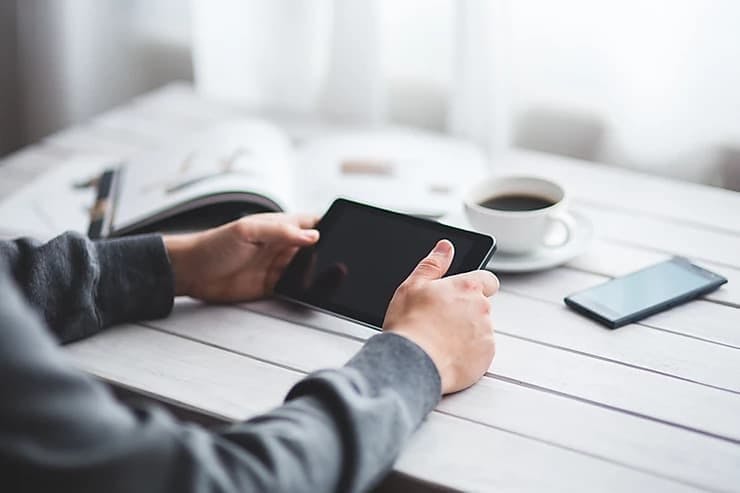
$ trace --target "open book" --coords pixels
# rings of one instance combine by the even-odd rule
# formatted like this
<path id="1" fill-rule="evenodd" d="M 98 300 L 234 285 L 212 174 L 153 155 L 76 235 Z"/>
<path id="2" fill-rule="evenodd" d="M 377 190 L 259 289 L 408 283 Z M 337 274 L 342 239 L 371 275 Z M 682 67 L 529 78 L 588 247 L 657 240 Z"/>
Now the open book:
<path id="1" fill-rule="evenodd" d="M 250 213 L 286 210 L 290 201 L 292 180 L 291 173 L 293 153 L 290 141 L 273 126 L 259 121 L 241 120 L 215 127 L 184 142 L 172 143 L 152 152 L 144 154 L 118 167 L 106 171 L 97 182 L 98 197 L 92 211 L 91 223 L 88 233 L 91 237 L 114 236 L 164 229 L 195 229 L 223 223 Z"/>
<path id="2" fill-rule="evenodd" d="M 408 131 L 356 132 L 315 139 L 295 149 L 286 135 L 273 125 L 258 120 L 236 120 L 215 127 L 184 142 L 175 142 L 156 151 L 140 156 L 105 175 L 99 186 L 98 207 L 93 208 L 90 236 L 115 236 L 166 229 L 197 229 L 217 225 L 253 212 L 297 210 L 321 213 L 338 195 L 421 216 L 440 217 L 460 204 L 461 187 L 485 174 L 484 158 L 470 145 L 427 133 Z"/>
<path id="3" fill-rule="evenodd" d="M 340 196 L 419 216 L 440 217 L 461 207 L 461 193 L 467 185 L 487 174 L 488 168 L 483 155 L 472 145 L 434 133 L 404 128 L 342 132 L 311 138 L 296 146 L 280 128 L 260 120 L 239 119 L 219 124 L 203 132 L 175 140 L 120 163 L 85 157 L 76 157 L 39 178 L 0 203 L 0 216 L 6 225 L 45 238 L 69 229 L 90 233 L 94 237 L 117 236 L 152 231 L 193 230 L 214 226 L 249 213 L 261 211 L 292 211 L 322 214 L 334 199 Z M 79 184 L 96 176 L 97 200 L 93 189 L 80 189 Z"/>

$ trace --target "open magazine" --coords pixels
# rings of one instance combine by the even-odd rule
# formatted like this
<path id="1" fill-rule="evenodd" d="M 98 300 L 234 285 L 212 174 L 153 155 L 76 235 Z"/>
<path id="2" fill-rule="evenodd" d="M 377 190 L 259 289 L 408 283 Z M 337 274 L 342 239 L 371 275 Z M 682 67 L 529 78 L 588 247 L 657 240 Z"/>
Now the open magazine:
<path id="1" fill-rule="evenodd" d="M 292 182 L 291 171 L 294 156 L 289 140 L 274 127 L 264 122 L 248 120 L 241 120 L 215 127 L 184 142 L 171 143 L 156 151 L 142 155 L 120 166 L 106 171 L 98 182 L 98 197 L 93 208 L 89 233 L 90 237 L 117 236 L 161 229 L 209 227 L 254 212 L 282 211 L 289 208 Z"/>
<path id="2" fill-rule="evenodd" d="M 296 146 L 280 128 L 261 120 L 239 119 L 218 124 L 205 131 L 175 140 L 123 162 L 97 159 L 93 156 L 75 157 L 39 178 L 0 203 L 0 214 L 6 226 L 47 238 L 66 230 L 86 231 L 93 237 L 117 236 L 153 231 L 178 231 L 201 229 L 218 225 L 246 214 L 263 211 L 292 211 L 322 214 L 336 197 L 343 197 L 419 216 L 438 218 L 460 208 L 463 189 L 488 173 L 488 167 L 482 154 L 471 144 L 434 133 L 404 128 L 343 132 L 314 137 Z M 97 189 L 80 188 L 93 177 Z"/>

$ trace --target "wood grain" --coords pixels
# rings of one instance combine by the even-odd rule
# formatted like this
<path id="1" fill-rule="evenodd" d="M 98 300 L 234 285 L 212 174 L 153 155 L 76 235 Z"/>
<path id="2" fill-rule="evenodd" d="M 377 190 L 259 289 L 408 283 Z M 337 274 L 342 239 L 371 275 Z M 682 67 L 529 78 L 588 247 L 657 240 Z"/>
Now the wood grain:
<path id="1" fill-rule="evenodd" d="M 499 337 L 499 351 L 507 355 L 502 367 L 497 360 L 493 368 L 494 374 L 508 375 L 510 382 L 487 379 L 470 390 L 444 400 L 439 409 L 455 415 L 639 468 L 715 488 L 719 488 L 738 473 L 740 445 L 655 421 L 673 419 L 685 426 L 708 425 L 714 432 L 729 433 L 740 441 L 740 429 L 734 422 L 735 413 L 740 412 L 740 396 L 704 388 L 689 383 L 647 376 L 647 385 L 634 390 L 629 387 L 644 378 L 637 371 L 613 365 L 615 370 L 594 372 L 596 366 L 586 367 L 577 365 L 568 375 L 558 374 L 555 378 L 575 377 L 567 382 L 575 392 L 584 396 L 633 406 L 629 414 L 607 407 L 609 402 L 596 405 L 530 386 L 514 385 L 511 381 L 544 383 L 543 375 L 553 374 L 537 346 L 513 339 Z M 231 350 L 307 372 L 341 365 L 360 348 L 361 342 L 346 337 L 339 345 L 335 336 L 264 316 L 222 307 L 200 307 L 196 304 L 180 305 L 171 319 L 154 322 L 162 330 Z M 708 468 L 704 462 L 690 458 L 701 449 L 698 458 L 712 457 L 713 468 Z M 654 389 L 660 389 L 660 400 L 646 398 Z M 530 361 L 543 362 L 533 373 Z M 656 420 L 638 417 L 634 414 L 655 415 Z M 593 375 L 601 375 L 601 382 L 594 382 Z M 562 354 L 569 362 L 574 359 L 572 355 Z"/>
<path id="2" fill-rule="evenodd" d="M 591 320 L 581 316 L 564 306 L 559 306 L 501 291 L 492 302 L 494 319 L 500 332 L 599 358 L 608 360 L 735 392 L 740 392 L 740 360 L 736 349 L 678 336 L 633 324 L 622 327 L 617 330 L 610 330 Z"/>
<path id="3" fill-rule="evenodd" d="M 269 365 L 235 354 L 141 327 L 121 327 L 67 347 L 68 353 L 80 367 L 105 379 L 119 381 L 131 389 L 143 388 L 172 402 L 203 410 L 231 420 L 242 420 L 279 404 L 288 388 L 301 376 L 295 372 Z M 481 490 L 494 486 L 498 489 L 522 491 L 544 487 L 566 490 L 590 490 L 605 485 L 672 491 L 691 488 L 678 481 L 639 471 L 602 459 L 505 431 L 434 413 L 422 427 L 405 450 L 395 470 L 454 487 Z M 538 473 L 522 478 L 526 464 L 527 469 L 533 468 Z"/>
<path id="4" fill-rule="evenodd" d="M 735 440 L 740 440 L 740 423 L 735 417 L 740 414 L 740 396 L 735 394 L 599 358 L 529 341 L 499 333 L 497 337 L 497 354 L 490 370 L 492 375 L 550 392 L 560 393 L 602 405 L 642 415 Z M 335 334 L 350 334 L 358 327 L 367 331 L 365 338 L 374 335 L 374 331 L 317 311 L 312 317 L 312 326 L 324 327 L 331 323 Z M 285 311 L 282 303 L 261 302 L 255 307 L 268 317 L 273 313 L 272 307 L 281 312 L 282 317 L 297 324 L 304 323 L 300 313 Z M 167 321 L 157 322 L 158 326 L 197 338 L 205 337 L 184 319 L 169 326 Z M 218 341 L 226 347 L 239 347 L 245 351 L 249 349 L 238 343 L 238 336 L 230 336 L 228 325 L 219 325 L 213 331 L 228 339 Z M 272 320 L 254 319 L 248 330 L 260 330 L 259 326 L 274 327 Z M 349 356 L 351 350 L 347 349 L 338 360 Z M 239 331 L 246 330 L 247 323 L 238 325 Z M 207 320 L 216 321 L 221 316 L 210 316 Z M 341 325 L 348 326 L 343 332 Z M 207 337 L 217 337 L 210 333 Z"/>
<path id="5" fill-rule="evenodd" d="M 646 215 L 636 215 L 629 212 L 579 205 L 577 210 L 585 215 L 593 222 L 596 235 L 617 243 L 637 246 L 672 255 L 677 255 L 721 264 L 735 268 L 740 268 L 740 234 L 732 232 L 709 230 L 699 226 L 665 221 Z M 740 223 L 740 215 L 736 215 L 735 219 L 728 224 Z"/>

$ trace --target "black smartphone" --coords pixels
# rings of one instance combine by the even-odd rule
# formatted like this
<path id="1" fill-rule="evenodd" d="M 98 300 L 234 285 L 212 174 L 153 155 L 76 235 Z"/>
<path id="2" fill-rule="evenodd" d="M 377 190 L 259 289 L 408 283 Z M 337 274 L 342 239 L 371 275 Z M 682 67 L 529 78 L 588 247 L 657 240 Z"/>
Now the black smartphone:
<path id="1" fill-rule="evenodd" d="M 611 328 L 615 328 L 634 322 L 712 291 L 728 281 L 722 276 L 697 266 L 683 258 L 676 257 L 672 259 L 606 282 L 586 290 L 569 295 L 564 300 L 569 307 Z"/>
<path id="2" fill-rule="evenodd" d="M 336 199 L 316 227 L 320 232 L 320 239 L 315 245 L 299 250 L 274 288 L 277 296 L 306 305 L 376 328 L 381 328 L 387 307 L 398 286 L 405 280 L 421 259 L 426 256 L 440 239 L 448 239 L 453 243 L 456 253 L 446 276 L 478 269 L 486 266 L 495 249 L 495 239 L 490 236 L 453 227 L 429 220 L 390 211 L 343 199 Z"/>

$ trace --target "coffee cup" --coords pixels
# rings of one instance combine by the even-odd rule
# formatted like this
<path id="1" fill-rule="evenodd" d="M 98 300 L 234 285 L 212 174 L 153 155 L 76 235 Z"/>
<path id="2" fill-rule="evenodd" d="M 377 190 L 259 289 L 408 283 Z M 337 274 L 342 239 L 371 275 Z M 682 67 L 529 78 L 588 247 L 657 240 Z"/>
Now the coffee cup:
<path id="1" fill-rule="evenodd" d="M 515 254 L 526 254 L 543 247 L 558 247 L 568 242 L 573 227 L 572 220 L 565 212 L 566 206 L 566 192 L 560 185 L 550 180 L 532 176 L 492 176 L 472 186 L 464 196 L 464 208 L 468 221 L 476 230 L 495 236 L 499 250 L 504 253 Z M 558 223 L 562 224 L 566 233 L 560 242 L 548 242 L 549 233 Z"/>

